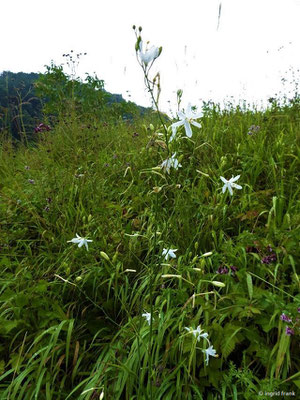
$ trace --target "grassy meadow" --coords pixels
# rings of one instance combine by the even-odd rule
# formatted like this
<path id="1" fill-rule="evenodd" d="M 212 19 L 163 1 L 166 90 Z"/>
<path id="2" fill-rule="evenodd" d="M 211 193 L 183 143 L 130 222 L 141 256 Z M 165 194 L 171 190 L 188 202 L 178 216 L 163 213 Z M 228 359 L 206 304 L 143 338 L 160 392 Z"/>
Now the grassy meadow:
<path id="1" fill-rule="evenodd" d="M 1 273 L 0 296 L 0 400 L 66 400 L 125 399 L 186 400 L 270 399 L 270 392 L 300 393 L 299 321 L 300 317 L 299 272 L 299 147 L 300 119 L 299 96 L 290 101 L 273 101 L 265 111 L 229 106 L 224 110 L 211 103 L 206 104 L 202 117 L 196 120 L 202 127 L 192 126 L 192 136 L 188 137 L 183 126 L 178 128 L 174 139 L 170 141 L 174 120 L 163 127 L 157 115 L 126 121 L 97 121 L 91 114 L 79 116 L 74 107 L 47 130 L 36 131 L 34 143 L 14 145 L 9 137 L 1 139 L 0 176 L 0 257 Z M 239 176 L 235 183 L 243 188 L 222 191 L 224 180 Z"/>

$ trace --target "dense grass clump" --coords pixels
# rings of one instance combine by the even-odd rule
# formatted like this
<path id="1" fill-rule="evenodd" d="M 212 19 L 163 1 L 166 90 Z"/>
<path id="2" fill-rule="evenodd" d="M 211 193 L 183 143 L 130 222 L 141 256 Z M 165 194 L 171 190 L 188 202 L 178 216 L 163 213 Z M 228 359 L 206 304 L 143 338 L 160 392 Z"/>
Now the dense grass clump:
<path id="1" fill-rule="evenodd" d="M 295 101 L 283 106 L 274 105 L 264 112 L 233 108 L 222 111 L 215 106 L 207 106 L 199 128 L 194 128 L 191 139 L 182 132 L 172 144 L 180 165 L 169 172 L 158 166 L 171 155 L 160 123 L 140 120 L 116 124 L 93 121 L 92 127 L 74 118 L 59 121 L 51 131 L 38 132 L 35 145 L 14 148 L 8 139 L 1 142 L 0 216 L 1 276 L 0 301 L 0 399 L 26 400 L 107 399 L 248 399 L 267 398 L 266 391 L 300 391 L 299 326 L 300 310 L 299 281 L 299 141 L 300 123 L 299 102 Z M 189 333 L 199 325 L 207 334 L 218 357 L 212 356 L 205 362 L 206 340 Z M 222 193 L 221 175 L 227 179 L 239 175 L 240 190 Z M 77 235 L 90 239 L 87 249 L 69 241 Z M 163 249 L 177 249 L 175 259 L 162 256 Z"/>

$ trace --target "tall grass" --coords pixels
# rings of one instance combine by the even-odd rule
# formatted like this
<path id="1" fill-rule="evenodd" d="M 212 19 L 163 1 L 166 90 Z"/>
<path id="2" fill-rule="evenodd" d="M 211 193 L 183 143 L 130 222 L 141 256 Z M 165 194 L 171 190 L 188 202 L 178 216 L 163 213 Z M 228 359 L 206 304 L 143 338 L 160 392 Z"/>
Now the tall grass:
<path id="1" fill-rule="evenodd" d="M 17 400 L 104 399 L 244 399 L 269 398 L 267 392 L 282 391 L 296 393 L 300 386 L 298 341 L 299 335 L 299 137 L 300 125 L 299 96 L 282 104 L 274 103 L 264 112 L 231 107 L 223 111 L 216 105 L 206 104 L 201 129 L 193 128 L 193 137 L 187 138 L 183 133 L 174 144 L 180 168 L 171 168 L 169 174 L 158 166 L 168 157 L 170 129 L 161 125 L 161 121 L 136 119 L 131 123 L 92 120 L 93 129 L 76 116 L 76 109 L 68 119 L 60 120 L 51 131 L 38 133 L 35 145 L 13 147 L 11 139 L 2 139 L 0 163 L 0 244 L 1 248 L 0 325 L 0 399 Z M 186 327 L 194 329 L 201 324 L 218 355 L 205 364 L 204 343 L 186 331 Z M 239 174 L 242 190 L 235 190 L 233 196 L 222 192 L 221 176 L 228 178 Z M 91 239 L 88 250 L 69 242 L 76 234 Z M 177 249 L 176 258 L 165 259 L 162 249 Z M 141 314 L 151 312 L 150 326 Z"/>

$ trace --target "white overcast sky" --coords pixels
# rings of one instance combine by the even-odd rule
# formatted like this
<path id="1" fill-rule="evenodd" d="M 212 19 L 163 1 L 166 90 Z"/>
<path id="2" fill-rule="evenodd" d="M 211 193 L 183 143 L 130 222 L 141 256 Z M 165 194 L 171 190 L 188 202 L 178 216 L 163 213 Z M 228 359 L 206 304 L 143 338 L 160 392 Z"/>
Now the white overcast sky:
<path id="1" fill-rule="evenodd" d="M 136 60 L 134 48 L 135 38 L 132 25 L 143 26 L 143 39 L 150 41 L 150 45 L 163 46 L 163 52 L 152 68 L 153 73 L 160 71 L 162 85 L 161 108 L 168 113 L 170 107 L 175 110 L 177 89 L 183 89 L 182 107 L 188 102 L 199 106 L 202 100 L 213 100 L 222 103 L 226 97 L 243 98 L 250 102 L 266 99 L 284 89 L 281 82 L 282 77 L 292 79 L 291 67 L 299 79 L 300 47 L 300 0 L 102 0 L 2 0 L 0 10 L 1 14 L 0 33 L 1 40 L 0 53 L 0 73 L 4 70 L 30 72 L 45 72 L 44 64 L 50 65 L 51 59 L 58 65 L 66 61 L 61 55 L 73 49 L 75 53 L 87 52 L 87 56 L 83 57 L 78 69 L 78 74 L 83 77 L 85 72 L 96 72 L 99 78 L 105 80 L 105 89 L 113 93 L 121 93 L 125 99 L 129 99 L 141 105 L 150 106 L 150 98 L 144 88 L 142 71 Z M 217 31 L 219 7 L 222 3 L 220 23 Z"/>

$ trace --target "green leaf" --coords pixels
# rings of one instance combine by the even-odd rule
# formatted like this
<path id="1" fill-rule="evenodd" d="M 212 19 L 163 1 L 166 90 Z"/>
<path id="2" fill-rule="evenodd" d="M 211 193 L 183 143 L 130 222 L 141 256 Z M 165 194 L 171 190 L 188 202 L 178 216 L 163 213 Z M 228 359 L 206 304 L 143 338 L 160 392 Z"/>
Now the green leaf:
<path id="1" fill-rule="evenodd" d="M 252 300 L 253 294 L 253 286 L 252 279 L 251 275 L 247 273 L 246 275 L 248 291 L 250 300 Z"/>
<path id="2" fill-rule="evenodd" d="M 299 389 L 300 387 L 300 380 L 293 380 L 293 382 Z"/>

